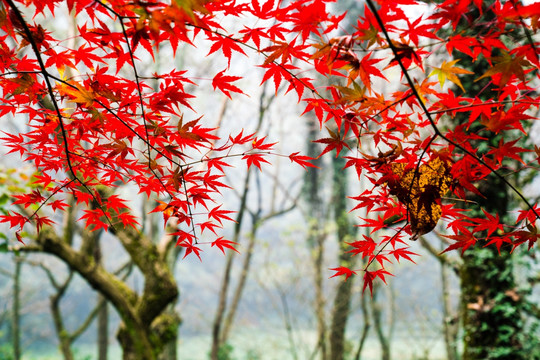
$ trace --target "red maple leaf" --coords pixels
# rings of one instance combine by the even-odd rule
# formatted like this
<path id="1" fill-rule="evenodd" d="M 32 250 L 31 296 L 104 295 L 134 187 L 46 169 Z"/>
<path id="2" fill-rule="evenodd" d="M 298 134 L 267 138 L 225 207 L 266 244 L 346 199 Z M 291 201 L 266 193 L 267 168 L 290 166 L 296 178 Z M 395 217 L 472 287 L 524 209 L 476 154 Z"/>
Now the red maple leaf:
<path id="1" fill-rule="evenodd" d="M 186 248 L 185 249 L 185 253 L 183 257 L 183 259 L 187 257 L 189 254 L 194 253 L 199 259 L 202 263 L 202 259 L 200 255 L 202 251 L 202 249 L 201 249 L 192 243 L 185 241 L 184 241 L 176 245 Z"/>
<path id="2" fill-rule="evenodd" d="M 232 222 L 236 222 L 232 219 L 227 215 L 230 214 L 235 213 L 235 211 L 224 210 L 220 210 L 220 209 L 222 205 L 219 205 L 213 209 L 208 213 L 208 217 L 214 219 L 220 223 L 221 226 L 222 224 L 222 220 L 227 220 Z"/>
<path id="3" fill-rule="evenodd" d="M 308 156 L 301 155 L 297 155 L 300 153 L 296 152 L 289 155 L 289 158 L 291 161 L 300 165 L 305 169 L 309 167 L 320 168 L 309 161 L 315 160 L 315 159 Z"/>
<path id="4" fill-rule="evenodd" d="M 211 247 L 215 246 L 219 248 L 222 252 L 224 255 L 225 253 L 224 249 L 227 248 L 231 249 L 239 254 L 238 250 L 233 246 L 238 245 L 238 243 L 224 239 L 223 237 L 220 237 L 211 243 Z"/>
<path id="5" fill-rule="evenodd" d="M 237 93 L 244 94 L 244 92 L 239 88 L 231 84 L 233 82 L 243 78 L 242 77 L 234 76 L 224 75 L 224 70 L 215 75 L 211 83 L 215 91 L 216 87 L 220 90 L 228 97 L 232 100 L 230 93 L 231 91 Z"/>
<path id="6" fill-rule="evenodd" d="M 225 35 L 213 35 L 208 38 L 213 42 L 213 43 L 209 52 L 206 56 L 210 55 L 220 49 L 222 50 L 223 54 L 228 60 L 228 68 L 230 68 L 230 64 L 233 50 L 246 56 L 247 56 L 243 50 L 238 43 L 238 40 L 237 40 Z"/>
<path id="7" fill-rule="evenodd" d="M 247 154 L 242 157 L 243 160 L 247 160 L 248 169 L 253 165 L 257 167 L 258 169 L 262 171 L 261 166 L 262 163 L 266 163 L 271 164 L 265 159 L 264 158 L 264 154 L 258 153 L 254 153 L 250 154 Z"/>
<path id="8" fill-rule="evenodd" d="M 334 275 L 330 276 L 331 279 L 333 277 L 345 275 L 345 281 L 350 277 L 357 274 L 355 271 L 343 266 L 339 266 L 341 267 L 329 269 L 336 272 Z"/>

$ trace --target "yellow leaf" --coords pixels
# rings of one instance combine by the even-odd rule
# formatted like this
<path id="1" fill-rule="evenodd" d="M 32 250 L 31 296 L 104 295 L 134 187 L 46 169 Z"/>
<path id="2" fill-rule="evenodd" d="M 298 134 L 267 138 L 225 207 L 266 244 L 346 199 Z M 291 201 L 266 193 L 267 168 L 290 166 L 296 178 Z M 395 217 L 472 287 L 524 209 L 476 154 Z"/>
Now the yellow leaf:
<path id="1" fill-rule="evenodd" d="M 430 232 L 436 225 L 442 214 L 440 202 L 443 195 L 449 191 L 452 181 L 452 177 L 450 173 L 451 164 L 448 160 L 443 160 L 439 157 L 436 157 L 427 163 L 421 165 L 418 169 L 412 168 L 405 163 L 391 163 L 391 169 L 396 178 L 388 183 L 392 194 L 396 196 L 407 207 L 410 220 L 413 241 L 419 236 Z"/>
<path id="2" fill-rule="evenodd" d="M 71 101 L 79 104 L 83 104 L 87 107 L 92 106 L 95 98 L 93 90 L 88 90 L 81 85 L 77 83 L 71 83 L 77 88 L 74 88 L 71 86 L 63 84 L 60 85 L 59 88 L 62 92 L 71 96 Z"/>
<path id="3" fill-rule="evenodd" d="M 434 67 L 434 70 L 430 73 L 429 77 L 434 76 L 432 75 L 437 75 L 441 88 L 444 84 L 446 79 L 447 79 L 460 87 L 464 91 L 465 91 L 459 79 L 456 74 L 473 74 L 473 72 L 454 66 L 459 60 L 459 59 L 448 62 L 444 61 L 443 62 L 440 68 Z"/>

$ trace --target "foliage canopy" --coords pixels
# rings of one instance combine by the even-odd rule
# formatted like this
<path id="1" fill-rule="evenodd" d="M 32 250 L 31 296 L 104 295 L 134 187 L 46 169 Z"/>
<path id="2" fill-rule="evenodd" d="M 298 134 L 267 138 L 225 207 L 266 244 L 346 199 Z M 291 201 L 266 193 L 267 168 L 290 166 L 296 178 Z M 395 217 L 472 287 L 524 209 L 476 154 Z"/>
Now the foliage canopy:
<path id="1" fill-rule="evenodd" d="M 327 134 L 315 141 L 324 145 L 321 156 L 334 150 L 347 159 L 346 168 L 354 168 L 359 178 L 370 184 L 365 191 L 353 198 L 355 208 L 367 212 L 359 226 L 371 228 L 371 234 L 351 243 L 352 251 L 381 266 L 355 270 L 339 267 L 333 270 L 348 277 L 363 270 L 365 285 L 371 288 L 373 280 L 389 274 L 384 265 L 394 260 L 411 259 L 407 242 L 433 230 L 443 219 L 450 250 L 465 250 L 477 243 L 511 249 L 525 243 L 530 249 L 538 240 L 537 222 L 540 212 L 536 199 L 525 196 L 510 176 L 536 172 L 540 163 L 540 149 L 526 141 L 539 104 L 537 86 L 540 63 L 536 38 L 540 15 L 540 2 L 527 5 L 517 1 L 448 0 L 436 5 L 413 0 L 367 1 L 364 13 L 354 24 L 354 32 L 341 36 L 334 35 L 343 28 L 344 14 L 332 14 L 330 0 L 257 1 L 216 0 L 130 1 L 120 0 L 3 0 L 0 12 L 0 116 L 11 115 L 27 124 L 27 131 L 3 134 L 4 145 L 35 166 L 31 192 L 15 195 L 14 208 L 0 218 L 14 229 L 20 242 L 22 228 L 31 224 L 38 230 L 52 224 L 51 212 L 67 210 L 66 194 L 71 194 L 79 205 L 86 205 L 80 220 L 94 230 L 139 226 L 126 201 L 115 195 L 104 197 L 97 189 L 135 183 L 139 192 L 160 201 L 155 211 L 177 219 L 176 244 L 199 257 L 202 245 L 200 233 L 215 233 L 214 247 L 234 249 L 234 244 L 220 236 L 219 230 L 232 212 L 215 203 L 221 190 L 228 187 L 221 181 L 232 157 L 242 157 L 250 167 L 262 168 L 276 155 L 267 139 L 238 128 L 235 133 L 218 135 L 195 113 L 192 86 L 210 80 L 213 88 L 231 98 L 244 95 L 240 77 L 231 69 L 246 56 L 258 59 L 262 83 L 273 82 L 276 94 L 281 87 L 296 94 L 306 113 L 312 111 Z M 208 56 L 225 56 L 227 65 L 202 80 L 192 77 L 188 69 L 175 69 L 162 73 L 149 73 L 144 60 L 168 45 L 175 54 L 182 46 L 209 43 Z M 514 191 L 520 209 L 515 223 L 502 223 L 500 218 L 487 213 L 485 218 L 469 216 L 462 203 L 471 194 L 482 195 L 478 185 L 489 176 L 496 176 Z M 75 37 L 55 35 L 43 17 L 61 17 L 62 8 L 77 20 Z M 482 83 L 492 96 L 465 96 L 462 79 L 467 77 Z M 484 61 L 489 65 L 481 75 L 462 69 L 461 57 L 471 62 Z M 295 152 L 287 157 L 303 167 L 311 167 L 310 158 Z M 501 139 L 496 147 L 472 145 L 498 135 Z M 393 94 L 383 91 L 390 81 L 397 84 Z M 467 114 L 467 122 L 457 122 L 456 114 Z"/>

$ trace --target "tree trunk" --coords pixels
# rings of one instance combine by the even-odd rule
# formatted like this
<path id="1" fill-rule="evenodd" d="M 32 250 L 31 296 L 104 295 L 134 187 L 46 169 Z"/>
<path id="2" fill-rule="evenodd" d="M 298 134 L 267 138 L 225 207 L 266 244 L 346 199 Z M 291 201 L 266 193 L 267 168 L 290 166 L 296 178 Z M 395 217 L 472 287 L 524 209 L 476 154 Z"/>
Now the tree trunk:
<path id="1" fill-rule="evenodd" d="M 240 275 L 227 315 L 225 319 L 220 337 L 221 344 L 227 343 L 230 333 L 240 301 L 241 300 L 251 265 L 251 261 L 254 251 L 256 240 L 257 231 L 260 224 L 258 216 L 253 216 L 252 219 L 251 229 L 248 238 L 248 243 L 244 258 Z"/>
<path id="2" fill-rule="evenodd" d="M 178 331 L 179 325 L 180 327 L 181 319 L 177 315 L 173 308 L 167 312 L 167 317 L 171 317 L 171 321 L 168 326 L 169 326 L 168 332 L 169 340 L 164 344 L 162 352 L 158 355 L 158 360 L 177 360 L 177 351 Z"/>
<path id="3" fill-rule="evenodd" d="M 373 318 L 374 326 L 377 337 L 381 346 L 381 360 L 390 360 L 391 356 L 390 347 L 389 336 L 387 337 L 384 333 L 382 321 L 382 305 L 380 301 L 377 301 L 380 289 L 380 285 L 374 285 L 373 290 L 373 295 L 371 303 L 372 314 Z"/>
<path id="4" fill-rule="evenodd" d="M 227 297 L 230 284 L 230 279 L 235 253 L 230 251 L 227 255 L 225 267 L 219 295 L 218 306 L 214 318 L 212 330 L 212 341 L 210 357 L 211 360 L 217 360 L 219 349 L 223 344 L 221 336 L 222 332 L 223 322 L 227 308 Z M 240 205 L 236 220 L 234 231 L 233 241 L 239 244 L 241 225 L 243 220 L 243 216 L 246 209 L 247 196 L 249 191 L 249 185 L 251 174 L 252 172 L 248 170 L 244 183 L 243 193 L 241 198 Z"/>
<path id="5" fill-rule="evenodd" d="M 366 301 L 366 297 L 367 295 L 364 291 L 361 295 L 361 307 L 364 323 L 361 335 L 359 341 L 358 348 L 355 355 L 355 360 L 360 360 L 362 351 L 371 325 L 370 319 L 368 311 Z"/>
<path id="6" fill-rule="evenodd" d="M 347 196 L 347 179 L 346 174 L 342 170 L 345 164 L 345 160 L 340 157 L 334 157 L 332 162 L 333 170 L 333 197 L 332 201 L 334 216 L 337 228 L 337 236 L 340 251 L 339 258 L 339 262 L 340 266 L 350 267 L 354 266 L 355 260 L 352 255 L 346 248 L 346 242 L 352 241 L 348 238 L 353 236 L 355 230 L 348 220 L 348 210 L 346 202 Z M 351 299 L 351 293 L 354 276 L 347 281 L 340 282 L 338 286 L 334 302 L 330 332 L 330 355 L 332 360 L 343 360 L 345 356 L 345 344 L 346 340 L 345 336 L 347 321 L 349 316 Z"/>
<path id="7" fill-rule="evenodd" d="M 524 326 L 520 311 L 521 306 L 519 296 L 514 296 L 516 287 L 513 272 L 513 261 L 509 249 L 501 250 L 500 256 L 495 247 L 482 248 L 478 246 L 473 249 L 466 251 L 464 255 L 464 265 L 460 273 L 462 285 L 462 296 L 461 300 L 463 317 L 464 345 L 463 360 L 470 360 L 506 360 L 524 360 L 528 358 L 520 341 L 520 334 Z"/>
<path id="8" fill-rule="evenodd" d="M 71 340 L 69 335 L 64 326 L 62 316 L 60 310 L 60 301 L 63 296 L 65 287 L 58 291 L 54 295 L 50 296 L 50 307 L 53 320 L 59 342 L 59 348 L 65 360 L 75 360 L 71 349 Z"/>
<path id="9" fill-rule="evenodd" d="M 61 259 L 72 269 L 77 272 L 94 288 L 104 296 L 115 307 L 123 322 L 118 332 L 117 337 L 124 352 L 123 359 L 128 360 L 156 360 L 158 355 L 163 351 L 163 344 L 176 338 L 180 321 L 177 315 L 171 316 L 165 312 L 167 306 L 176 301 L 178 294 L 178 289 L 171 272 L 164 259 L 165 255 L 159 252 L 155 244 L 143 234 L 132 228 L 124 228 L 114 232 L 128 253 L 133 262 L 145 277 L 145 284 L 143 293 L 139 295 L 113 274 L 107 271 L 84 251 L 77 251 L 62 240 L 51 227 L 43 227 L 39 234 L 37 241 L 41 251 L 53 254 Z"/>
<path id="10" fill-rule="evenodd" d="M 21 275 L 22 259 L 20 255 L 15 255 L 15 268 L 13 278 L 13 289 L 12 322 L 12 329 L 13 348 L 14 360 L 21 360 L 20 332 L 20 281 Z"/>
<path id="11" fill-rule="evenodd" d="M 108 326 L 108 305 L 106 301 L 99 310 L 98 314 L 97 325 L 97 336 L 98 356 L 98 360 L 107 360 L 108 356 L 108 346 L 109 342 L 108 337 L 109 333 Z M 102 298 L 102 295 L 98 295 L 99 298 Z"/>
<path id="12" fill-rule="evenodd" d="M 502 246 L 499 253 L 495 246 L 482 247 L 486 244 L 480 240 L 476 245 L 464 252 L 463 265 L 460 269 L 461 289 L 461 304 L 464 346 L 463 360 L 511 359 L 516 360 L 527 359 L 528 355 L 524 353 L 520 340 L 524 325 L 521 315 L 523 302 L 519 296 L 514 296 L 516 288 L 511 250 L 511 246 Z M 481 208 L 493 215 L 498 215 L 502 218 L 506 217 L 509 207 L 508 189 L 501 179 L 492 174 L 481 183 L 479 189 L 483 196 L 473 196 L 472 200 L 476 201 Z M 495 96 L 496 89 L 490 88 L 490 79 L 475 80 L 471 77 L 464 78 L 463 85 L 466 90 L 465 96 L 485 98 Z M 471 126 L 470 131 L 486 138 L 488 140 L 480 140 L 477 145 L 481 149 L 489 150 L 489 146 L 497 147 L 500 137 L 480 126 L 476 128 Z M 455 57 L 461 60 L 460 65 L 476 74 L 482 73 L 491 65 L 484 61 L 477 61 L 471 64 L 470 58 L 461 55 Z M 470 14 L 476 19 L 482 16 L 485 23 L 494 18 L 492 10 L 486 10 L 494 2 L 490 1 L 485 5 L 483 15 L 477 10 Z M 462 31 L 479 31 L 464 23 Z M 465 116 L 459 116 L 455 119 L 464 123 L 469 120 Z M 477 235 L 480 238 L 485 237 L 486 233 Z"/>
<path id="13" fill-rule="evenodd" d="M 323 268 L 325 248 L 325 243 L 327 236 L 325 229 L 325 224 L 327 220 L 325 217 L 325 207 L 321 197 L 320 180 L 323 164 L 321 160 L 318 156 L 320 152 L 319 146 L 315 142 L 307 141 L 307 155 L 315 159 L 312 163 L 317 167 L 309 167 L 304 175 L 303 194 L 309 210 L 307 217 L 308 226 L 307 243 L 311 256 L 313 267 L 313 280 L 315 289 L 314 310 L 317 323 L 317 342 L 316 347 L 310 359 L 314 359 L 319 349 L 321 352 L 321 360 L 328 360 L 326 312 L 325 311 L 326 301 L 323 284 L 324 279 L 323 272 Z M 311 115 L 306 117 L 306 124 L 308 128 L 308 139 L 316 138 L 318 131 L 318 123 L 315 117 Z"/>
<path id="14" fill-rule="evenodd" d="M 459 360 L 457 346 L 459 325 L 458 316 L 452 311 L 452 304 L 449 292 L 448 275 L 449 265 L 441 261 L 440 263 L 441 267 L 441 281 L 443 301 L 443 323 L 445 346 L 448 360 Z"/>

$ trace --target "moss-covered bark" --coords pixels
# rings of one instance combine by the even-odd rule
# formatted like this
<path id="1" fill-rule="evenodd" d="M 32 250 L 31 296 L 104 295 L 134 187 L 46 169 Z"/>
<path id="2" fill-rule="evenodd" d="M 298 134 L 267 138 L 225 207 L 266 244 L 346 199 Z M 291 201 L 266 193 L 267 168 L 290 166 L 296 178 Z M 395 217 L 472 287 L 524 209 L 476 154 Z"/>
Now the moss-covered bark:
<path id="1" fill-rule="evenodd" d="M 522 305 L 519 297 L 514 296 L 516 288 L 513 261 L 510 247 L 502 247 L 500 256 L 495 246 L 483 248 L 481 243 L 474 248 L 467 250 L 463 256 L 463 265 L 460 270 L 462 297 L 461 296 L 464 346 L 463 360 L 510 359 L 514 360 L 527 359 L 520 341 L 524 325 L 521 315 Z M 492 178 L 486 183 L 486 187 L 483 192 L 486 198 L 477 200 L 488 212 L 503 215 L 507 207 L 507 196 L 504 186 L 496 179 Z"/>
<path id="2" fill-rule="evenodd" d="M 178 328 L 180 320 L 176 314 L 172 315 L 166 312 L 167 306 L 175 301 L 178 295 L 178 290 L 175 281 L 163 255 L 158 252 L 156 245 L 142 234 L 134 230 L 126 229 L 118 230 L 115 234 L 129 254 L 131 259 L 140 270 L 145 278 L 144 292 L 139 296 L 121 280 L 113 274 L 105 270 L 93 257 L 90 252 L 77 251 L 56 234 L 53 228 L 47 227 L 42 229 L 37 239 L 39 250 L 52 254 L 63 260 L 69 267 L 81 275 L 94 289 L 100 293 L 115 307 L 123 322 L 118 332 L 117 336 L 123 351 L 123 360 L 156 360 L 163 350 L 164 344 L 176 338 Z"/>
<path id="3" fill-rule="evenodd" d="M 460 267 L 462 320 L 464 349 L 462 360 L 486 360 L 491 359 L 506 360 L 516 360 L 527 359 L 520 341 L 524 327 L 521 315 L 522 305 L 520 298 L 514 296 L 516 288 L 512 255 L 510 246 L 503 246 L 499 254 L 496 246 L 482 247 L 486 244 L 480 240 L 475 246 L 467 250 L 463 256 L 463 266 Z M 506 217 L 510 206 L 510 199 L 507 187 L 502 180 L 494 175 L 490 175 L 486 180 L 482 182 L 479 189 L 483 196 L 471 197 L 483 209 L 493 215 L 497 214 L 502 218 Z M 494 90 L 489 83 L 489 79 L 474 80 L 490 66 L 485 60 L 479 60 L 472 63 L 469 58 L 461 54 L 456 54 L 462 68 L 472 71 L 474 75 L 463 77 L 462 83 L 465 89 L 465 96 L 474 97 L 492 97 Z M 488 140 L 479 140 L 476 145 L 481 152 L 497 145 L 501 137 L 480 127 L 468 129 L 484 137 Z M 487 23 L 494 16 L 488 9 L 489 1 L 481 15 L 477 9 L 468 14 L 469 19 L 478 19 L 477 24 Z M 480 26 L 472 27 L 464 23 L 464 28 L 457 30 L 471 32 L 479 32 L 487 30 Z M 465 122 L 469 120 L 459 116 L 456 120 Z"/>

